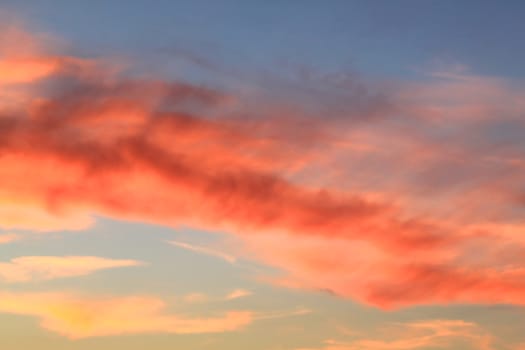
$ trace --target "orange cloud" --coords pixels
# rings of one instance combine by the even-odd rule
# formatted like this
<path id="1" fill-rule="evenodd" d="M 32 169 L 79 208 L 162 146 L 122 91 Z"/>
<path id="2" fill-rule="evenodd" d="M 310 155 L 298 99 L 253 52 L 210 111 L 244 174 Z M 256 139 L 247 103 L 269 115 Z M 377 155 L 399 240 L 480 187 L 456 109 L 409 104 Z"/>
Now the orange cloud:
<path id="1" fill-rule="evenodd" d="M 27 69 L 28 76 L 9 78 L 28 90 L 26 98 L 20 100 L 0 91 L 3 103 L 0 107 L 0 227 L 39 230 L 83 229 L 91 224 L 93 214 L 176 226 L 181 224 L 235 234 L 248 248 L 247 258 L 255 258 L 285 271 L 278 284 L 319 289 L 385 308 L 428 303 L 525 303 L 523 243 L 517 234 L 502 233 L 510 225 L 520 226 L 523 207 L 523 168 L 519 160 L 523 152 L 522 136 L 525 128 L 519 118 L 524 92 L 499 80 L 483 77 L 442 77 L 428 82 L 403 84 L 385 100 L 379 97 L 360 99 L 361 84 L 344 86 L 353 91 L 351 100 L 328 97 L 334 90 L 333 83 L 304 100 L 305 106 L 280 107 L 266 99 L 262 109 L 238 96 L 186 83 L 138 78 L 118 72 L 104 74 L 109 70 L 98 60 L 28 53 L 23 62 L 37 62 L 44 57 L 54 57 L 59 67 L 53 70 Z M 315 117 L 315 101 L 349 113 L 349 120 Z M 177 246 L 234 261 L 233 257 L 219 252 L 178 242 Z M 357 106 L 338 105 L 350 101 Z"/>
<path id="2" fill-rule="evenodd" d="M 63 212 L 58 215 L 49 210 L 46 206 L 31 199 L 22 198 L 11 195 L 7 195 L 0 199 L 1 206 L 0 209 L 0 226 L 4 229 L 26 229 L 36 231 L 80 230 L 90 227 L 93 221 L 87 213 L 77 212 Z M 11 169 L 15 168 L 14 164 Z"/>
<path id="3" fill-rule="evenodd" d="M 0 312 L 37 317 L 42 328 L 72 339 L 129 334 L 160 333 L 188 334 L 193 333 L 216 333 L 233 331 L 249 325 L 252 319 L 250 312 L 240 311 L 232 311 L 218 317 L 190 318 L 167 314 L 165 310 L 166 306 L 162 300 L 152 297 L 132 296 L 128 297 L 90 298 L 71 294 L 59 293 L 22 293 L 0 292 Z"/>
<path id="4" fill-rule="evenodd" d="M 56 67 L 56 63 L 51 60 L 41 59 L 43 60 L 25 59 L 12 59 L 10 60 L 4 60 L 0 61 L 0 85 L 19 83 L 29 83 L 38 79 L 40 79 L 51 74 Z"/>
<path id="5" fill-rule="evenodd" d="M 0 280 L 9 283 L 14 283 L 41 280 L 47 280 L 88 275 L 97 271 L 115 268 L 135 266 L 143 265 L 143 262 L 132 260 L 117 260 L 91 256 L 25 256 L 12 259 L 8 262 L 0 262 Z"/>

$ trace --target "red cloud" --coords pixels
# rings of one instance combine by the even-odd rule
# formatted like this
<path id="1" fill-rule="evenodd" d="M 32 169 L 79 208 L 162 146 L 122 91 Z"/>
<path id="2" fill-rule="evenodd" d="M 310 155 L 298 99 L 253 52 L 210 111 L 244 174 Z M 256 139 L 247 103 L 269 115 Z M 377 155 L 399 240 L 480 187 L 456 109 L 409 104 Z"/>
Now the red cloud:
<path id="1" fill-rule="evenodd" d="M 447 95 L 442 86 L 434 87 L 438 100 L 430 103 L 432 86 L 414 95 L 414 101 L 406 101 L 410 86 L 396 96 L 399 105 L 381 104 L 371 120 L 347 124 L 342 121 L 301 116 L 300 108 L 287 115 L 269 113 L 265 118 L 253 118 L 237 96 L 185 83 L 133 78 L 103 67 L 100 61 L 36 54 L 26 55 L 27 62 L 45 62 L 52 56 L 53 68 L 24 70 L 24 74 L 3 82 L 23 89 L 22 98 L 2 94 L 0 109 L 0 226 L 7 228 L 28 228 L 37 230 L 76 229 L 88 226 L 92 214 L 174 225 L 182 224 L 235 233 L 245 241 L 254 257 L 288 272 L 281 283 L 325 290 L 383 307 L 391 307 L 427 303 L 472 302 L 506 302 L 524 304 L 522 258 L 501 258 L 506 243 L 516 241 L 516 235 L 509 235 L 502 243 L 500 228 L 516 219 L 515 203 L 504 199 L 523 178 L 505 175 L 502 183 L 497 172 L 485 170 L 494 157 L 510 167 L 519 148 L 505 147 L 491 153 L 481 139 L 469 139 L 468 129 L 475 127 L 495 138 L 486 127 L 495 101 L 474 105 L 471 96 L 480 80 L 467 80 L 454 90 L 459 92 L 452 107 L 434 108 Z M 474 110 L 483 110 L 483 118 L 463 118 L 451 127 L 435 124 L 436 114 L 445 118 Z M 492 88 L 498 91 L 505 88 L 484 80 L 483 95 Z M 498 193 L 499 200 L 490 204 L 478 199 Z M 501 110 L 513 121 L 515 108 Z M 9 57 L 0 64 L 16 68 Z M 478 169 L 485 169 L 484 178 L 474 175 Z M 268 100 L 265 111 L 276 111 Z"/>

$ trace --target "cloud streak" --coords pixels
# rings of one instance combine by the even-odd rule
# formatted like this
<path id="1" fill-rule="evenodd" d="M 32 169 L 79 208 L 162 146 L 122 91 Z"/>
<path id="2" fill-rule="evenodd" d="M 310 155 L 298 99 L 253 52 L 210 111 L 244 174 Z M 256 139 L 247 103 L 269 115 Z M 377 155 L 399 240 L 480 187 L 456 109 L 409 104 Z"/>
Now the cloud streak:
<path id="1" fill-rule="evenodd" d="M 236 289 L 231 292 L 224 298 L 227 300 L 233 300 L 246 297 L 251 295 L 253 294 L 251 291 L 243 289 Z"/>
<path id="2" fill-rule="evenodd" d="M 201 303 L 222 301 L 230 301 L 239 299 L 247 297 L 253 294 L 251 291 L 244 289 L 236 289 L 221 297 L 215 297 L 202 293 L 191 293 L 184 296 L 183 299 L 185 302 L 192 303 Z"/>
<path id="3" fill-rule="evenodd" d="M 433 348 L 455 348 L 459 346 L 463 349 L 482 350 L 493 350 L 493 337 L 485 332 L 476 324 L 459 320 L 429 320 L 418 322 L 400 324 L 391 329 L 382 336 L 376 336 L 370 339 L 362 338 L 347 342 L 336 341 L 332 339 L 325 341 L 326 345 L 318 350 L 409 350 Z M 296 349 L 299 350 L 314 350 L 312 349 Z"/>
<path id="4" fill-rule="evenodd" d="M 218 258 L 223 260 L 233 265 L 237 260 L 235 256 L 210 248 L 191 244 L 183 242 L 171 240 L 168 243 L 174 246 L 187 250 L 200 254 L 206 255 Z"/>
<path id="5" fill-rule="evenodd" d="M 8 244 L 10 243 L 21 239 L 20 235 L 12 233 L 6 233 L 4 234 L 0 234 L 0 245 L 3 244 Z"/>
<path id="6" fill-rule="evenodd" d="M 138 266 L 145 264 L 135 260 L 119 260 L 90 256 L 24 256 L 12 259 L 8 262 L 0 262 L 0 280 L 6 283 L 14 283 L 49 280 L 88 275 L 98 271 L 116 268 Z"/>

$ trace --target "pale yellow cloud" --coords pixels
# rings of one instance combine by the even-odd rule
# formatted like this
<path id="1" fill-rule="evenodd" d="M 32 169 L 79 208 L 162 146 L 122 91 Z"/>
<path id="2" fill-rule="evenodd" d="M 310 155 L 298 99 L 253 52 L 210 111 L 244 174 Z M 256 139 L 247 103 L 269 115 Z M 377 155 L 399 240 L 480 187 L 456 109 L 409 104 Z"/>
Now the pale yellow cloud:
<path id="1" fill-rule="evenodd" d="M 116 268 L 142 265 L 142 262 L 134 260 L 118 260 L 92 256 L 25 256 L 12 259 L 8 262 L 0 262 L 0 281 L 10 283 L 47 280 L 61 278 L 87 275 L 95 272 L 101 270 Z"/>
<path id="2" fill-rule="evenodd" d="M 128 334 L 159 333 L 174 333 L 179 334 L 202 333 L 217 333 L 237 330 L 251 323 L 252 319 L 251 311 L 232 311 L 216 317 L 191 318 L 165 313 L 166 304 L 156 297 L 138 296 L 99 298 L 86 297 L 65 293 L 22 293 L 0 292 L 0 312 L 21 315 L 33 316 L 39 319 L 42 328 L 72 339 Z"/>

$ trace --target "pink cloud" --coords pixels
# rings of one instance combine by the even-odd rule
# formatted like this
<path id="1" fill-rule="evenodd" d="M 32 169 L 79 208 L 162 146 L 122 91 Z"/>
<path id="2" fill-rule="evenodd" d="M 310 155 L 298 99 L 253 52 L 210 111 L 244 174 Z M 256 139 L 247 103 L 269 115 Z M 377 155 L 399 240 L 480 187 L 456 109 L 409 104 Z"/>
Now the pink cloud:
<path id="1" fill-rule="evenodd" d="M 181 224 L 235 234 L 246 246 L 245 256 L 282 269 L 283 275 L 277 282 L 284 285 L 324 290 L 384 308 L 433 303 L 446 304 L 456 302 L 525 304 L 522 242 L 523 179 L 522 164 L 515 161 L 523 153 L 521 112 L 524 90 L 499 79 L 471 76 L 440 76 L 425 82 L 403 84 L 385 100 L 376 96 L 360 101 L 360 93 L 351 94 L 353 106 L 340 105 L 346 99 L 328 99 L 335 110 L 339 107 L 351 114 L 351 120 L 312 117 L 316 100 L 312 95 L 303 108 L 290 104 L 285 109 L 265 99 L 266 108 L 259 110 L 236 95 L 186 83 L 136 78 L 108 68 L 98 60 L 51 55 L 29 50 L 20 62 L 7 58 L 0 63 L 7 67 L 28 66 L 6 81 L 26 88 L 22 98 L 1 94 L 0 112 L 0 205 L 0 227 L 46 231 L 87 228 L 96 214 L 119 219 L 130 219 L 176 226 Z M 177 244 L 182 247 L 232 261 L 231 256 L 200 247 Z M 52 57 L 58 67 L 42 69 L 43 57 Z M 347 82 L 334 85 L 338 89 L 361 90 Z M 333 92 L 334 86 L 314 89 L 316 93 Z M 42 82 L 52 83 L 42 91 Z"/>

